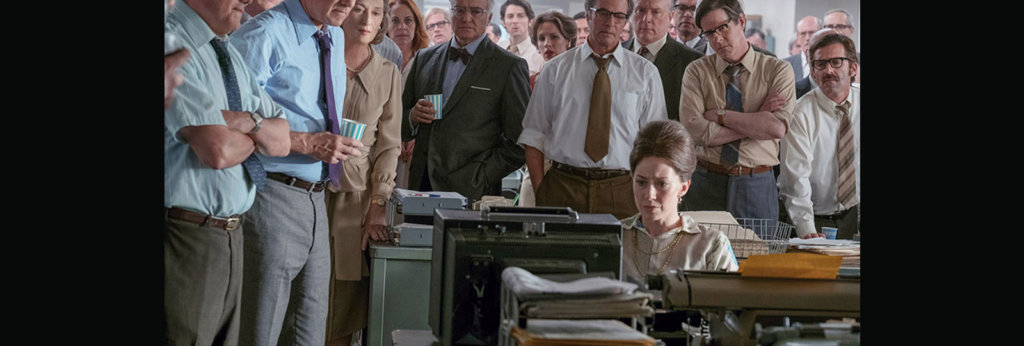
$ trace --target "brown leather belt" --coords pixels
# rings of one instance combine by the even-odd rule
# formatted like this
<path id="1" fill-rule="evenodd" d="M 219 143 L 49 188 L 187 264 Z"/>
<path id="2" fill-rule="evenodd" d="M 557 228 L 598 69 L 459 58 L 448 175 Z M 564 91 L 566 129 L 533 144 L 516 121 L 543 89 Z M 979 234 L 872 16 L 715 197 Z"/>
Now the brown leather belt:
<path id="1" fill-rule="evenodd" d="M 311 192 L 319 192 L 325 190 L 327 183 L 325 182 L 319 182 L 313 183 L 302 180 L 285 174 L 273 172 L 267 172 L 267 177 L 274 180 L 281 182 L 287 185 L 292 186 Z"/>
<path id="2" fill-rule="evenodd" d="M 175 207 L 170 208 L 166 208 L 166 216 L 171 219 L 192 223 L 202 227 L 207 227 L 221 229 L 228 231 L 233 231 L 239 227 L 241 219 L 241 215 L 236 215 L 226 218 L 215 217 L 211 215 L 194 212 Z"/>
<path id="3" fill-rule="evenodd" d="M 566 164 L 556 162 L 552 162 L 554 168 L 555 168 L 570 174 L 582 177 L 588 180 L 598 180 L 612 178 L 629 174 L 628 170 L 605 169 L 591 168 L 581 168 Z"/>
<path id="4" fill-rule="evenodd" d="M 711 172 L 732 176 L 745 175 L 753 175 L 773 170 L 771 166 L 764 165 L 751 168 L 737 165 L 729 168 L 703 160 L 698 160 L 697 165 L 706 169 Z"/>

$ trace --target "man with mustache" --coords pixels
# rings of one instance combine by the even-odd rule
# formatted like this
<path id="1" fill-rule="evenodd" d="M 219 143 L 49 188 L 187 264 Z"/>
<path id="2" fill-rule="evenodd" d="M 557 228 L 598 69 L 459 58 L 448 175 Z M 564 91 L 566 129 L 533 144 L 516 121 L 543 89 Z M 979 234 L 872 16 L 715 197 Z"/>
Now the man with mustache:
<path id="1" fill-rule="evenodd" d="M 777 220 L 779 216 L 779 202 L 773 166 L 779 164 L 778 143 L 785 134 L 794 103 L 795 88 L 792 68 L 789 63 L 755 50 L 745 37 L 746 17 L 738 0 L 705 0 L 697 7 L 695 18 L 702 31 L 701 35 L 716 52 L 690 64 L 683 76 L 683 91 L 680 102 L 680 120 L 694 138 L 697 145 L 698 166 L 692 178 L 693 186 L 683 201 L 686 210 L 724 210 L 739 218 L 753 218 Z"/>
<path id="2" fill-rule="evenodd" d="M 788 132 L 781 142 L 781 170 L 779 178 L 780 193 L 799 236 L 806 237 L 819 233 L 820 226 L 838 227 L 837 239 L 850 239 L 859 231 L 860 143 L 860 86 L 851 86 L 851 81 L 858 72 L 859 64 L 854 43 L 849 37 L 829 29 L 823 29 L 812 36 L 808 50 L 812 67 L 811 76 L 818 85 L 797 102 Z"/>
<path id="3" fill-rule="evenodd" d="M 361 141 L 339 135 L 346 84 L 346 66 L 344 62 L 344 34 L 339 27 L 353 6 L 353 0 L 285 0 L 280 4 L 267 10 L 247 22 L 231 36 L 232 43 L 241 53 L 258 82 L 284 110 L 290 125 L 291 154 L 282 158 L 261 158 L 267 177 L 266 185 L 258 192 L 253 207 L 246 213 L 243 223 L 245 227 L 243 305 L 240 345 L 273 345 L 278 344 L 323 345 L 325 340 L 331 265 L 325 190 L 328 184 L 339 186 L 341 161 L 360 154 Z"/>
<path id="4" fill-rule="evenodd" d="M 679 120 L 679 103 L 682 77 L 687 66 L 693 61 L 703 57 L 703 53 L 698 52 L 684 45 L 667 35 L 670 29 L 669 22 L 672 16 L 671 5 L 671 0 L 637 0 L 636 5 L 636 12 L 632 18 L 635 29 L 635 40 L 627 41 L 623 46 L 655 64 L 658 69 L 662 81 L 668 119 L 673 120 Z"/>
<path id="5" fill-rule="evenodd" d="M 629 171 L 629 155 L 635 139 L 641 128 L 651 121 L 665 120 L 667 115 L 661 78 L 654 64 L 621 46 L 619 36 L 633 9 L 632 0 L 587 0 L 584 6 L 591 31 L 586 41 L 548 61 L 540 73 L 527 109 L 519 142 L 526 150 L 527 166 L 536 196 L 536 206 L 570 207 L 582 213 L 610 213 L 621 219 L 636 214 L 637 208 L 632 199 L 632 181 Z M 552 159 L 552 168 L 544 173 L 544 158 Z"/>

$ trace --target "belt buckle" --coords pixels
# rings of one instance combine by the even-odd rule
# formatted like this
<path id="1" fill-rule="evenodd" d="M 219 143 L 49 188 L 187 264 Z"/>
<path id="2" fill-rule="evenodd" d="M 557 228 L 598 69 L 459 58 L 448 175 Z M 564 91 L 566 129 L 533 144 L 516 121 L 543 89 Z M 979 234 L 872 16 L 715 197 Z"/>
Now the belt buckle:
<path id="1" fill-rule="evenodd" d="M 240 223 L 240 218 L 238 217 L 231 217 L 226 219 L 226 223 L 224 227 L 225 230 L 230 231 L 236 229 Z"/>

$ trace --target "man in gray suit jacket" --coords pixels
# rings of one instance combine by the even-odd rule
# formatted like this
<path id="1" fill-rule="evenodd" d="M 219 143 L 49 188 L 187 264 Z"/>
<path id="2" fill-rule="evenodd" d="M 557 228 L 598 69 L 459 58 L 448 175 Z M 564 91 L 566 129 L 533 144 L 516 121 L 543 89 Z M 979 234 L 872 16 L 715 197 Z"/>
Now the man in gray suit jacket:
<path id="1" fill-rule="evenodd" d="M 797 22 L 797 32 L 796 45 L 800 46 L 800 54 L 792 55 L 784 59 L 790 63 L 794 71 L 795 80 L 799 81 L 804 78 L 810 75 L 805 73 L 806 69 L 809 73 L 809 65 L 806 61 L 806 48 L 809 38 L 817 31 L 821 28 L 821 20 L 813 16 L 806 16 Z"/>
<path id="2" fill-rule="evenodd" d="M 671 0 L 638 0 L 636 6 L 636 11 L 632 19 L 635 32 L 634 39 L 624 42 L 622 46 L 631 51 L 636 52 L 653 63 L 657 67 L 663 86 L 668 120 L 678 120 L 681 85 L 683 73 L 690 62 L 702 58 L 704 54 L 686 46 L 667 35 L 672 6 Z"/>
<path id="3" fill-rule="evenodd" d="M 409 176 L 409 189 L 423 191 L 449 191 L 456 192 L 472 200 L 478 200 L 484 195 L 500 195 L 501 179 L 525 164 L 524 151 L 516 142 L 522 130 L 522 122 L 529 96 L 528 68 L 526 61 L 500 48 L 488 39 L 485 30 L 492 17 L 493 0 L 451 0 L 454 34 L 451 40 L 420 50 L 408 76 L 403 94 L 403 116 L 402 141 L 416 140 Z M 439 115 L 424 95 L 443 94 Z"/>

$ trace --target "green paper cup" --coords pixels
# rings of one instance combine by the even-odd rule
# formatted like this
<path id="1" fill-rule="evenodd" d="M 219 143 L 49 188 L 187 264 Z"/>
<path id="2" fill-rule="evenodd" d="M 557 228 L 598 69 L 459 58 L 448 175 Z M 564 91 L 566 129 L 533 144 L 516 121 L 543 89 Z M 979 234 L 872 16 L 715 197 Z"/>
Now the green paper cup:
<path id="1" fill-rule="evenodd" d="M 435 120 L 439 120 L 442 119 L 442 94 L 432 94 L 428 95 L 425 95 L 424 98 L 425 99 L 433 104 L 435 112 Z"/>
<path id="2" fill-rule="evenodd" d="M 342 119 L 340 126 L 340 135 L 345 137 L 349 137 L 360 141 L 365 129 L 366 125 L 358 122 L 347 119 Z"/>

